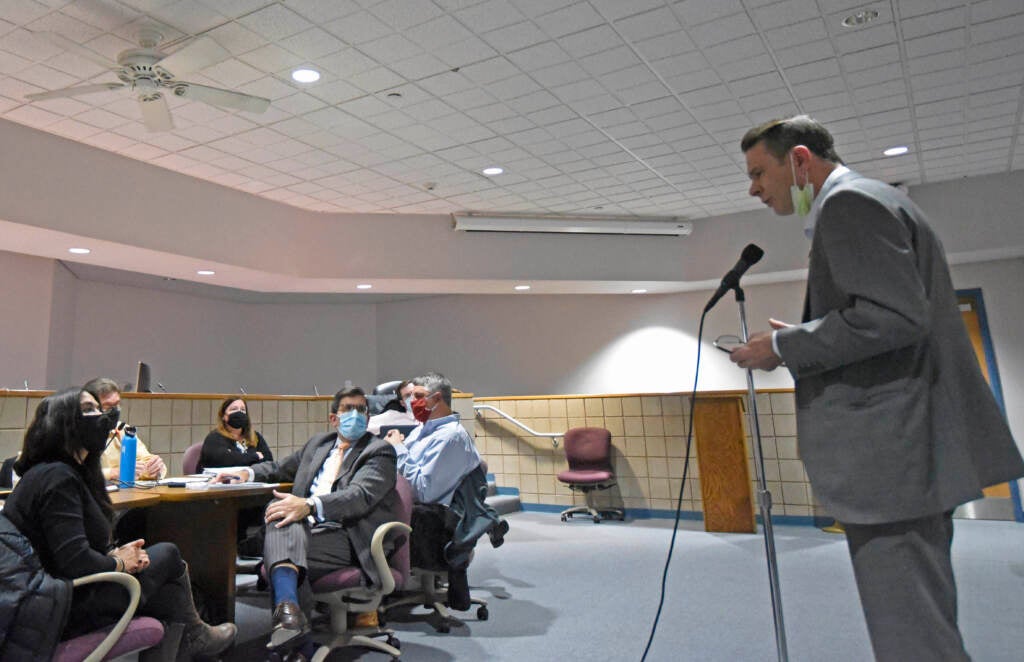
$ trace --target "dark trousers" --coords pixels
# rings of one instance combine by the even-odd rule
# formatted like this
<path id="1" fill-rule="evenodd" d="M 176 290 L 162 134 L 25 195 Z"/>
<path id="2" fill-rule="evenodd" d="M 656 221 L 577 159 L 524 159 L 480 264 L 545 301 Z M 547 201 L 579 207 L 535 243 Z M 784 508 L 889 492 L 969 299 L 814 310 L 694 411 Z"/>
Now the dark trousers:
<path id="1" fill-rule="evenodd" d="M 951 560 L 953 524 L 950 512 L 912 520 L 874 525 L 844 524 L 855 576 L 876 660 L 880 662 L 904 662 L 908 660 L 927 662 L 969 660 L 957 624 L 957 595 Z"/>
<path id="2" fill-rule="evenodd" d="M 196 617 L 191 595 L 191 589 L 185 570 L 185 564 L 176 545 L 172 543 L 158 543 L 146 548 L 151 564 L 142 572 L 136 575 L 141 585 L 141 598 L 137 614 L 148 616 L 167 622 L 193 623 Z M 127 591 L 119 585 L 107 583 L 97 583 L 76 588 L 73 593 L 71 613 L 63 637 L 68 638 L 113 624 L 120 618 L 129 601 Z"/>

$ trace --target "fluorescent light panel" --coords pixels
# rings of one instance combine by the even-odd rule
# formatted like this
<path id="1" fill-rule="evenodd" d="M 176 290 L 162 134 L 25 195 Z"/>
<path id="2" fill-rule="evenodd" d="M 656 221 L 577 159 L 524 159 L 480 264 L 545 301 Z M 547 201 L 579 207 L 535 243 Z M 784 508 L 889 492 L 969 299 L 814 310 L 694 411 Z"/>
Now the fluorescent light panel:
<path id="1" fill-rule="evenodd" d="M 579 234 L 655 235 L 666 236 L 689 236 L 692 231 L 692 224 L 674 219 L 660 219 L 597 217 L 534 217 L 467 215 L 453 214 L 453 228 L 458 231 L 477 232 L 505 232 L 518 233 L 529 232 Z"/>

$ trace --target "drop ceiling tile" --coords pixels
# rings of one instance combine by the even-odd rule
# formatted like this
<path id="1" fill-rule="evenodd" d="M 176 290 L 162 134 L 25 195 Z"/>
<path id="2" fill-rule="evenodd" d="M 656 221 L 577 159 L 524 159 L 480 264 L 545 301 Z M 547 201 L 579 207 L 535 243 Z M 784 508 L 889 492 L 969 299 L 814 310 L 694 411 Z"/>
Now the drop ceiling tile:
<path id="1" fill-rule="evenodd" d="M 386 24 L 396 31 L 403 31 L 428 22 L 443 15 L 443 10 L 429 2 L 415 2 L 411 3 L 406 0 L 386 0 L 368 7 L 369 11 Z"/>
<path id="2" fill-rule="evenodd" d="M 685 32 L 676 32 L 645 39 L 631 41 L 632 46 L 647 60 L 652 61 L 687 53 L 696 53 L 697 46 Z M 619 40 L 608 42 L 617 44 Z"/>
<path id="3" fill-rule="evenodd" d="M 801 65 L 837 56 L 838 52 L 830 39 L 822 39 L 791 48 L 781 49 L 774 52 L 780 66 L 784 68 Z"/>
<path id="4" fill-rule="evenodd" d="M 755 58 L 764 57 L 766 53 L 762 40 L 759 35 L 752 35 L 707 48 L 703 51 L 709 62 L 714 66 Z"/>
<path id="5" fill-rule="evenodd" d="M 981 44 L 1006 38 L 1020 38 L 1021 31 L 1024 30 L 1024 10 L 1020 13 L 1006 16 L 999 19 L 986 22 L 973 24 L 970 28 L 970 40 L 972 44 Z"/>
<path id="6" fill-rule="evenodd" d="M 765 31 L 765 37 L 770 47 L 777 50 L 801 45 L 808 40 L 817 40 L 827 38 L 828 35 L 823 21 L 818 17 L 808 20 Z M 702 25 L 701 32 L 704 29 Z"/>
<path id="7" fill-rule="evenodd" d="M 238 19 L 238 22 L 248 29 L 270 40 L 282 39 L 313 27 L 312 23 L 283 5 L 277 4 L 271 4 L 260 10 Z"/>
<path id="8" fill-rule="evenodd" d="M 616 22 L 615 26 L 619 33 L 629 41 L 636 42 L 667 34 L 683 32 L 681 24 L 672 10 L 666 7 L 662 7 L 624 18 Z"/>
<path id="9" fill-rule="evenodd" d="M 173 3 L 163 5 L 159 8 L 148 12 L 152 16 L 166 23 L 187 34 L 199 34 L 228 21 L 227 17 L 196 0 L 181 0 Z"/>
<path id="10" fill-rule="evenodd" d="M 552 38 L 556 38 L 590 29 L 605 23 L 604 18 L 587 2 L 578 2 L 536 17 L 537 24 L 543 26 L 544 31 Z"/>
<path id="11" fill-rule="evenodd" d="M 221 85 L 229 87 L 237 87 L 261 78 L 264 74 L 257 69 L 237 59 L 233 58 L 204 69 L 204 76 Z"/>
<path id="12" fill-rule="evenodd" d="M 549 37 L 531 21 L 522 21 L 522 22 L 487 32 L 481 36 L 488 44 L 501 53 L 507 53 L 519 50 L 547 41 Z"/>
<path id="13" fill-rule="evenodd" d="M 967 51 L 968 62 L 972 64 L 988 60 L 1011 56 L 1019 55 L 1024 49 L 1022 45 L 1022 40 L 1018 37 L 1012 37 L 1004 39 L 981 44 L 972 44 Z"/>
<path id="14" fill-rule="evenodd" d="M 672 4 L 672 8 L 677 14 L 686 26 L 700 25 L 709 21 L 745 11 L 743 4 L 738 0 L 717 0 L 712 3 L 691 2 L 687 0 L 678 0 Z"/>
<path id="15" fill-rule="evenodd" d="M 518 10 L 516 6 L 504 0 L 491 0 L 454 12 L 455 18 L 468 28 L 478 34 L 521 22 L 526 16 Z"/>

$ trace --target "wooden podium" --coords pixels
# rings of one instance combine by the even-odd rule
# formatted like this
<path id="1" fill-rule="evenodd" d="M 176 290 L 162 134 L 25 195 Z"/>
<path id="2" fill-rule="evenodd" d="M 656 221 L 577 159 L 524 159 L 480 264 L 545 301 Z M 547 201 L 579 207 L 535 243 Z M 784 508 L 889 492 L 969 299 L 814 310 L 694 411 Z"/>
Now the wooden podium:
<path id="1" fill-rule="evenodd" d="M 744 395 L 734 394 L 697 396 L 695 405 L 694 422 L 704 515 L 705 530 L 711 532 L 755 533 L 756 529 L 750 472 L 748 463 L 744 429 Z"/>

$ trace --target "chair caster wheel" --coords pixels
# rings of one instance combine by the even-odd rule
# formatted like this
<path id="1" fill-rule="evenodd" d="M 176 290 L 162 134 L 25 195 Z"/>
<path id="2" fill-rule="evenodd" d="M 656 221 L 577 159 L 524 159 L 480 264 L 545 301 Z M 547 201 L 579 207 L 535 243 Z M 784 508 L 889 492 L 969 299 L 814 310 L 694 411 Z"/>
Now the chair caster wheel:
<path id="1" fill-rule="evenodd" d="M 439 633 L 446 634 L 450 632 L 450 625 L 446 620 L 438 626 L 437 630 Z"/>
<path id="2" fill-rule="evenodd" d="M 395 636 L 389 635 L 386 640 L 387 644 L 397 649 L 401 649 L 401 643 L 399 639 Z"/>
<path id="3" fill-rule="evenodd" d="M 599 523 L 602 521 L 600 517 L 598 516 L 594 516 L 592 519 L 595 524 Z"/>
<path id="4" fill-rule="evenodd" d="M 478 621 L 487 621 L 489 618 L 489 612 L 487 608 L 482 606 L 477 609 L 476 613 Z"/>
<path id="5" fill-rule="evenodd" d="M 562 522 L 566 522 L 568 520 L 568 516 L 563 514 L 562 516 L 561 514 L 561 520 Z"/>

